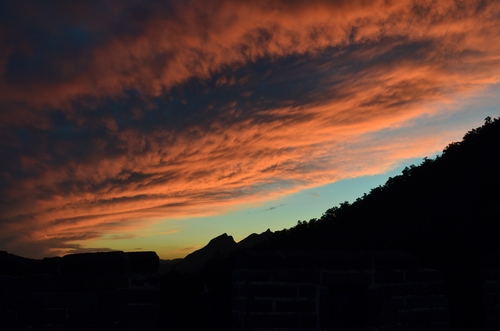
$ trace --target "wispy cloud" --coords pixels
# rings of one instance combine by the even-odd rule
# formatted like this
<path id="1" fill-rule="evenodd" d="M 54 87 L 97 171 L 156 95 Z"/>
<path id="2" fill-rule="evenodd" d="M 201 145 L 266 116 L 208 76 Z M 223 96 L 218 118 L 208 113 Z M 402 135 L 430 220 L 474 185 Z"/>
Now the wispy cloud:
<path id="1" fill-rule="evenodd" d="M 125 234 L 119 234 L 106 236 L 102 239 L 115 240 L 123 240 L 135 238 L 137 237 L 136 235 L 129 233 Z"/>
<path id="2" fill-rule="evenodd" d="M 259 201 L 349 177 L 383 172 L 402 159 L 425 155 L 444 147 L 452 133 L 444 132 L 438 139 L 424 132 L 394 140 L 376 133 L 410 125 L 412 119 L 439 114 L 431 103 L 442 102 L 500 81 L 500 48 L 499 5 L 498 1 L 441 1 L 439 6 L 422 1 L 222 1 L 150 1 L 101 2 L 73 1 L 66 4 L 31 1 L 0 3 L 0 108 L 0 208 L 0 247 L 29 256 L 75 251 L 75 243 L 102 237 L 121 239 L 131 235 L 147 221 L 162 218 L 214 214 L 232 206 Z"/>
<path id="3" fill-rule="evenodd" d="M 283 206 L 287 205 L 285 204 L 278 204 L 280 205 L 270 207 L 270 208 L 263 210 L 264 211 L 271 211 Z"/>

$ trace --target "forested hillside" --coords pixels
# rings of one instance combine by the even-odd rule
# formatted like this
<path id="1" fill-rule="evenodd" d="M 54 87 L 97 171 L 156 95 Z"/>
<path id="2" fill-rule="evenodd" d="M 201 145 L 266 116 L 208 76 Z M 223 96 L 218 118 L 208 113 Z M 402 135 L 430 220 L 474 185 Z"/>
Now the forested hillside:
<path id="1" fill-rule="evenodd" d="M 388 179 L 385 185 L 374 188 L 351 204 L 346 202 L 327 210 L 322 217 L 308 221 L 301 221 L 293 228 L 277 232 L 271 241 L 265 245 L 265 249 L 303 248 L 348 249 L 393 249 L 409 251 L 418 255 L 434 252 L 472 251 L 487 251 L 499 248 L 498 229 L 500 209 L 500 120 L 487 117 L 484 125 L 466 133 L 461 142 L 452 143 L 445 148 L 442 154 L 434 159 L 425 158 L 420 165 L 405 168 L 400 175 Z"/>
<path id="2" fill-rule="evenodd" d="M 328 210 L 318 219 L 299 221 L 295 227 L 276 232 L 270 239 L 253 249 L 282 251 L 291 249 L 351 251 L 395 250 L 408 252 L 420 258 L 422 267 L 436 269 L 442 273 L 446 283 L 450 312 L 450 325 L 452 330 L 485 330 L 484 307 L 481 274 L 481 260 L 485 253 L 500 249 L 499 235 L 500 193 L 500 118 L 492 119 L 488 117 L 483 125 L 466 133 L 461 142 L 452 143 L 445 148 L 442 154 L 434 159 L 425 158 L 420 165 L 405 168 L 400 175 L 388 179 L 384 185 L 375 188 L 352 203 L 345 202 Z M 165 325 L 172 329 L 182 329 L 186 327 L 220 330 L 230 330 L 231 311 L 232 275 L 240 251 L 229 257 L 214 259 L 197 274 L 182 275 L 175 271 L 165 275 L 162 281 L 162 304 L 164 311 Z M 180 318 L 185 310 L 190 310 L 201 318 L 187 320 Z"/>

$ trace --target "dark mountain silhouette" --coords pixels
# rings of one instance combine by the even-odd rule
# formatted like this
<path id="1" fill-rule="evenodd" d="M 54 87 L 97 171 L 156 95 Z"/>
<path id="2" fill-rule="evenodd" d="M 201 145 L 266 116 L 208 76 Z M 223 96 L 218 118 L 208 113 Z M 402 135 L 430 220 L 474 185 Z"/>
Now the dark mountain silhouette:
<path id="1" fill-rule="evenodd" d="M 272 239 L 263 246 L 267 248 L 308 248 L 347 249 L 391 249 L 404 250 L 422 256 L 434 255 L 436 251 L 445 254 L 467 251 L 483 252 L 499 249 L 498 232 L 498 221 L 500 213 L 500 141 L 500 120 L 488 118 L 483 126 L 468 132 L 461 142 L 452 143 L 445 148 L 442 154 L 434 159 L 425 158 L 419 166 L 411 166 L 404 169 L 401 175 L 389 178 L 385 184 L 375 188 L 352 203 L 345 202 L 328 210 L 318 219 L 308 221 L 301 221 L 293 228 L 276 232 Z"/>
<path id="2" fill-rule="evenodd" d="M 345 202 L 328 210 L 318 219 L 299 221 L 295 227 L 278 232 L 267 242 L 261 245 L 260 249 L 318 249 L 341 250 L 396 250 L 407 251 L 420 258 L 425 266 L 439 269 L 444 275 L 448 288 L 452 330 L 484 330 L 484 318 L 481 273 L 481 262 L 489 252 L 500 250 L 499 231 L 500 207 L 500 118 L 492 119 L 487 117 L 484 125 L 466 133 L 461 142 L 452 143 L 445 148 L 442 154 L 434 159 L 425 158 L 419 166 L 411 166 L 404 169 L 401 175 L 389 178 L 385 184 L 375 188 L 352 203 Z"/>
<path id="3" fill-rule="evenodd" d="M 211 240 L 207 245 L 200 249 L 191 253 L 174 265 L 177 271 L 182 272 L 195 272 L 199 270 L 211 260 L 217 258 L 227 257 L 232 252 L 242 249 L 248 249 L 269 239 L 273 234 L 270 229 L 260 234 L 254 233 L 237 243 L 234 241 L 233 237 L 228 235 L 225 233 Z"/>
<path id="4" fill-rule="evenodd" d="M 5 251 L 0 251 L 0 275 L 27 275 L 45 271 L 47 268 L 46 264 L 44 264 L 42 260 L 38 260 L 26 258 L 11 254 Z"/>
<path id="5" fill-rule="evenodd" d="M 207 245 L 202 248 L 187 255 L 183 260 L 176 264 L 176 270 L 183 272 L 192 272 L 197 271 L 203 267 L 208 261 L 216 256 L 216 255 L 225 256 L 229 253 L 235 250 L 237 245 L 232 236 L 228 236 L 225 232 L 224 234 L 212 239 Z"/>
<path id="6" fill-rule="evenodd" d="M 266 231 L 260 234 L 253 233 L 244 239 L 237 243 L 237 248 L 240 249 L 247 249 L 255 247 L 255 246 L 268 240 L 272 237 L 273 233 L 270 229 L 267 229 Z"/>
<path id="7" fill-rule="evenodd" d="M 321 218 L 298 222 L 297 226 L 273 233 L 269 230 L 259 235 L 252 234 L 237 244 L 231 236 L 224 234 L 211 240 L 205 247 L 188 255 L 161 279 L 160 311 L 163 325 L 170 330 L 202 329 L 209 330 L 229 330 L 231 326 L 231 304 L 233 272 L 241 254 L 249 249 L 271 251 L 300 250 L 311 252 L 323 250 L 332 251 L 363 251 L 390 250 L 405 251 L 419 258 L 423 268 L 438 269 L 443 275 L 447 286 L 446 294 L 449 304 L 451 330 L 486 330 L 481 272 L 484 267 L 484 257 L 488 256 L 493 265 L 497 265 L 500 248 L 499 234 L 500 204 L 500 119 L 486 118 L 484 125 L 466 133 L 461 142 L 452 143 L 445 148 L 442 154 L 434 159 L 425 158 L 420 165 L 407 167 L 398 175 L 351 203 L 345 202 L 324 212 Z M 138 285 L 147 278 L 123 282 L 123 274 L 136 275 L 138 271 L 156 274 L 159 259 L 154 252 L 129 253 L 119 252 L 83 254 L 37 260 L 23 258 L 0 251 L 0 274 L 5 282 L 12 282 L 16 286 L 4 285 L 3 289 L 7 293 L 27 292 L 18 282 L 30 282 L 42 279 L 67 279 L 61 286 L 78 286 L 79 291 L 86 294 L 88 284 L 102 288 L 101 282 L 93 283 L 104 275 L 119 275 L 121 280 L 118 296 L 130 287 L 131 297 L 137 297 Z M 132 312 L 123 307 L 142 306 L 140 301 L 121 304 L 125 312 L 120 316 L 129 318 Z M 24 308 L 24 301 L 14 296 L 18 309 Z M 73 282 L 73 275 L 81 276 L 86 282 Z M 39 288 L 32 283 L 33 295 L 38 296 Z M 96 313 L 104 308 L 96 304 Z M 8 306 L 5 311 L 10 314 L 12 309 Z M 65 312 L 61 317 L 65 322 L 67 317 Z M 56 281 L 51 286 L 60 286 Z"/>
<path id="8" fill-rule="evenodd" d="M 293 249 L 314 250 L 359 251 L 389 250 L 406 251 L 420 259 L 423 268 L 439 269 L 445 278 L 452 330 L 484 330 L 485 326 L 482 296 L 481 262 L 487 253 L 500 250 L 499 232 L 500 206 L 500 118 L 492 119 L 488 117 L 483 125 L 466 133 L 462 141 L 449 144 L 436 159 L 424 158 L 423 163 L 405 168 L 400 175 L 388 179 L 385 184 L 375 188 L 352 203 L 345 202 L 324 212 L 320 218 L 300 222 L 294 227 L 275 232 L 270 239 L 256 246 L 255 250 L 280 251 Z M 164 278 L 165 294 L 170 296 L 171 305 L 166 305 L 175 311 L 177 302 L 186 302 L 186 307 L 196 300 L 203 306 L 200 300 L 204 293 L 210 293 L 213 304 L 205 321 L 191 321 L 194 327 L 211 327 L 218 330 L 230 328 L 223 322 L 231 319 L 231 276 L 237 256 L 233 254 L 227 259 L 212 259 L 199 273 L 193 274 L 189 281 L 173 272 Z M 175 295 L 180 287 L 186 289 L 181 297 Z M 190 299 L 185 296 L 186 292 L 197 293 Z"/>

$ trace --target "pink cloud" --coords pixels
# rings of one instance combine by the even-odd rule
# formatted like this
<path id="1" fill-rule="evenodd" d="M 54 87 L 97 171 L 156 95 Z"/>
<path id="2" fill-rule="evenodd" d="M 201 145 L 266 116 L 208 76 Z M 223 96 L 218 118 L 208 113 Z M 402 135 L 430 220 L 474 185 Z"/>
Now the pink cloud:
<path id="1" fill-rule="evenodd" d="M 436 50 L 438 56 L 447 55 L 452 61 L 470 51 L 477 51 L 493 58 L 499 52 L 496 43 L 486 42 L 498 38 L 498 31 L 495 26 L 498 3 L 471 1 L 459 8 L 454 1 L 442 1 L 439 6 L 411 1 L 400 1 L 392 4 L 382 1 L 345 1 L 335 2 L 318 0 L 306 3 L 255 1 L 218 1 L 214 2 L 196 1 L 173 3 L 169 6 L 158 6 L 151 2 L 140 7 L 145 16 L 142 20 L 132 7 L 113 4 L 103 8 L 107 16 L 99 16 L 93 19 L 79 12 L 95 12 L 89 5 L 78 4 L 78 11 L 68 5 L 58 15 L 67 15 L 81 21 L 89 32 L 103 35 L 104 41 L 93 45 L 89 57 L 75 56 L 66 58 L 54 51 L 58 64 L 51 63 L 64 73 L 51 84 L 30 76 L 21 84 L 12 84 L 4 76 L 0 97 L 4 99 L 17 100 L 34 104 L 47 103 L 54 105 L 66 104 L 76 97 L 87 95 L 118 96 L 126 88 L 136 88 L 147 94 L 158 95 L 163 91 L 194 77 L 205 79 L 227 66 L 237 67 L 264 57 L 276 58 L 292 54 L 315 54 L 329 47 L 347 47 L 351 44 L 380 42 L 384 38 L 404 38 L 410 41 L 438 40 L 441 48 Z M 123 15 L 130 20 L 132 33 L 122 32 Z M 86 70 L 77 70 L 76 65 Z M 44 21 L 37 24 L 48 24 Z"/>
<path id="2" fill-rule="evenodd" d="M 76 31 L 76 39 L 99 35 L 89 46 L 73 46 L 87 55 L 50 51 L 51 59 L 40 60 L 59 73 L 55 76 L 37 69 L 20 81 L 8 75 L 12 71 L 25 72 L 8 61 L 16 55 L 30 65 L 30 57 L 42 56 L 23 34 L 18 43 L 9 40 L 0 28 L 0 43 L 6 46 L 6 55 L 0 55 L 0 103 L 7 105 L 1 115 L 1 140 L 16 157 L 10 168 L 1 169 L 6 186 L 2 191 L 2 244 L 10 250 L 33 255 L 59 254 L 85 249 L 74 244 L 118 232 L 128 237 L 146 222 L 162 218 L 214 214 L 243 203 L 256 202 L 349 177 L 385 172 L 398 161 L 443 149 L 452 134 L 446 132 L 438 139 L 424 133 L 396 140 L 372 137 L 381 130 L 402 126 L 424 114 L 432 117 L 439 111 L 428 104 L 453 98 L 460 93 L 477 90 L 500 80 L 500 54 L 498 21 L 499 3 L 468 1 L 461 9 L 452 1 L 442 1 L 439 6 L 412 1 L 399 1 L 387 6 L 385 1 L 273 1 L 191 1 L 156 7 L 155 3 L 141 7 L 144 17 L 126 5 L 109 1 L 95 20 L 88 19 L 94 11 L 83 1 L 63 8 L 55 14 L 56 21 L 65 15 L 82 24 L 84 32 Z M 181 93 L 191 78 L 205 88 L 190 99 Z M 266 66 L 266 73 L 255 78 L 238 71 L 253 66 Z M 294 92 L 272 100 L 263 85 L 279 92 L 282 87 Z M 215 88 L 227 91 L 226 99 L 205 100 Z M 34 25 L 55 32 L 58 27 L 45 20 L 34 20 Z M 133 89 L 140 96 L 124 106 L 116 106 L 122 100 L 132 100 L 127 89 Z M 279 64 L 297 58 L 289 70 L 280 71 Z M 130 20 L 130 28 L 119 30 L 123 15 Z M 25 25 L 35 10 L 19 14 Z M 292 78 L 303 85 L 288 87 Z M 56 124 L 57 116 L 64 117 L 65 124 Z"/>

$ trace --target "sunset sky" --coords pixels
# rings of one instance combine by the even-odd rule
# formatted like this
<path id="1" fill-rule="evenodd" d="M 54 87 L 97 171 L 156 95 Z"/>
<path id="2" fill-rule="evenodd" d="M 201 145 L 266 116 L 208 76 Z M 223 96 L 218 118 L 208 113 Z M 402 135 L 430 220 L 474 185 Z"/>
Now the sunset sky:
<path id="1" fill-rule="evenodd" d="M 486 116 L 500 116 L 500 0 L 307 0 L 108 0 L 37 1 L 0 0 L 0 250 L 32 258 L 79 252 L 115 250 L 154 250 L 163 258 L 183 257 L 225 231 L 239 241 L 254 231 L 279 230 L 320 215 L 341 201 L 352 200 L 397 174 L 405 166 L 436 155 L 450 142 L 460 140 L 465 132 L 482 124 Z"/>

